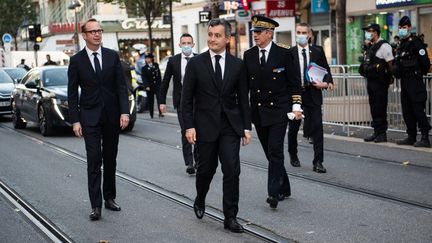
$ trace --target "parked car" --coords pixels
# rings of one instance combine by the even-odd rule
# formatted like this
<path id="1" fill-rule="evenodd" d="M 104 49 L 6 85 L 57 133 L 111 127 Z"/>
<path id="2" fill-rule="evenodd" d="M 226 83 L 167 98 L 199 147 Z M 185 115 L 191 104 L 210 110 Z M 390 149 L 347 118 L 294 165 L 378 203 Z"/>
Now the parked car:
<path id="1" fill-rule="evenodd" d="M 42 136 L 48 136 L 53 134 L 55 129 L 59 127 L 71 126 L 69 119 L 67 93 L 68 75 L 67 74 L 68 66 L 47 66 L 43 67 L 37 67 L 30 70 L 15 88 L 12 95 L 12 120 L 15 129 L 25 129 L 28 121 L 38 123 Z M 135 109 L 135 104 L 132 94 L 129 99 L 132 113 Z M 131 125 L 133 126 L 137 115 L 131 114 Z"/>
<path id="2" fill-rule="evenodd" d="M 4 71 L 0 69 L 0 115 L 8 115 L 12 113 L 11 98 L 12 92 L 14 88 L 14 82 L 12 78 Z"/>
<path id="3" fill-rule="evenodd" d="M 27 70 L 23 68 L 15 67 L 6 67 L 0 69 L 3 70 L 11 77 L 15 84 L 17 84 L 20 82 L 27 72 Z"/>

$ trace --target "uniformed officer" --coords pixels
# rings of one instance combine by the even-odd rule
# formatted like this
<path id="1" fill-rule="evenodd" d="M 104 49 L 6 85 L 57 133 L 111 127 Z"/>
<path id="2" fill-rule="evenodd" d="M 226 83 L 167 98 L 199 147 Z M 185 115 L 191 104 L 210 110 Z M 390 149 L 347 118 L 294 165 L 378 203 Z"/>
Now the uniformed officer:
<path id="1" fill-rule="evenodd" d="M 416 147 L 430 147 L 429 134 L 431 126 L 427 119 L 425 111 L 427 96 L 426 86 L 423 80 L 423 75 L 427 73 L 430 67 L 430 61 L 424 43 L 416 36 L 411 33 L 411 22 L 408 16 L 403 16 L 399 22 L 399 28 L 400 44 L 396 52 L 396 58 L 394 69 L 394 75 L 401 80 L 401 95 L 402 111 L 407 130 L 408 138 L 396 142 L 400 145 L 413 145 Z M 417 125 L 421 133 L 421 137 L 420 141 L 416 141 L 417 129 Z"/>
<path id="2" fill-rule="evenodd" d="M 143 80 L 147 95 L 147 101 L 148 101 L 150 117 L 153 118 L 154 108 L 154 96 L 156 96 L 157 104 L 159 111 L 159 117 L 164 117 L 159 107 L 159 93 L 161 82 L 161 75 L 158 63 L 155 63 L 153 54 L 150 53 L 145 56 L 145 60 L 146 64 L 143 67 L 141 71 L 142 80 Z"/>
<path id="3" fill-rule="evenodd" d="M 269 18 L 261 16 L 252 16 L 252 27 L 253 37 L 256 45 L 244 53 L 244 62 L 246 67 L 249 83 L 252 121 L 255 126 L 257 134 L 266 156 L 269 162 L 268 177 L 268 196 L 267 201 L 271 208 L 277 208 L 278 202 L 291 195 L 290 184 L 286 172 L 284 164 L 284 139 L 288 122 L 287 113 L 293 111 L 297 119 L 301 119 L 302 114 L 301 109 L 301 87 L 300 80 L 295 74 L 293 60 L 292 56 L 288 50 L 273 43 L 274 29 L 280 25 L 277 22 Z"/>
<path id="4" fill-rule="evenodd" d="M 387 138 L 386 134 L 388 126 L 387 117 L 388 91 L 389 86 L 392 81 L 391 68 L 392 70 L 393 53 L 392 48 L 388 42 L 380 38 L 380 26 L 374 23 L 362 29 L 365 31 L 365 39 L 369 42 L 363 54 L 363 59 L 359 71 L 361 75 L 367 78 L 367 90 L 369 97 L 369 102 L 372 119 L 371 125 L 374 130 L 373 134 L 364 138 L 365 143 L 374 141 L 375 143 L 386 142 Z"/>

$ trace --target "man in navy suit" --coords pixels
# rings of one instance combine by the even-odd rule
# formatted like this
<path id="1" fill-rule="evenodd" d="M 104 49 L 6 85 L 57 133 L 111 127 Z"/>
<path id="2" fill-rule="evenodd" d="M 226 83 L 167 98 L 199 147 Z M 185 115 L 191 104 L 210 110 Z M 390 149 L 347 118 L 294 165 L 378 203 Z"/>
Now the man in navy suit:
<path id="1" fill-rule="evenodd" d="M 226 46 L 230 42 L 231 26 L 228 21 L 221 19 L 211 19 L 208 24 L 207 44 L 210 50 L 191 59 L 188 64 L 184 78 L 181 103 L 184 126 L 188 142 L 196 145 L 197 163 L 196 185 L 197 195 L 194 204 L 194 211 L 199 220 L 203 217 L 205 209 L 205 199 L 211 182 L 217 168 L 219 159 L 222 167 L 223 177 L 223 195 L 224 227 L 233 232 L 240 233 L 244 231 L 243 227 L 237 222 L 236 217 L 238 212 L 239 190 L 240 161 L 239 154 L 241 137 L 244 145 L 249 144 L 251 137 L 250 132 L 251 128 L 247 81 L 243 62 L 226 51 Z"/>
<path id="2" fill-rule="evenodd" d="M 121 210 L 114 200 L 116 197 L 115 174 L 120 129 L 127 128 L 129 121 L 129 113 L 127 87 L 123 74 L 119 57 L 115 51 L 101 47 L 103 31 L 96 19 L 89 19 L 82 26 L 82 36 L 86 43 L 86 47 L 71 58 L 68 71 L 68 97 L 70 121 L 73 125 L 73 131 L 77 137 L 84 137 L 87 157 L 88 188 L 92 210 L 90 216 L 90 220 L 98 220 L 101 216 L 102 199 L 101 182 L 101 172 L 100 168 L 103 162 L 104 169 L 103 180 L 103 197 L 105 201 L 105 208 L 115 211 Z M 82 88 L 79 94 L 78 88 Z"/>
<path id="3" fill-rule="evenodd" d="M 322 164 L 324 160 L 323 141 L 323 130 L 321 106 L 323 102 L 322 89 L 333 89 L 333 81 L 323 48 L 316 45 L 309 45 L 308 41 L 311 35 L 310 26 L 304 23 L 300 23 L 296 25 L 296 39 L 297 45 L 290 49 L 292 54 L 297 72 L 295 75 L 301 79 L 302 83 L 302 105 L 305 117 L 304 126 L 304 132 L 307 137 L 311 137 L 313 142 L 314 155 L 313 164 L 313 171 L 320 173 L 326 173 L 326 170 Z M 297 136 L 301 122 L 300 120 L 293 120 L 289 122 L 288 143 L 288 153 L 289 151 L 292 166 L 296 167 L 300 167 L 300 161 L 297 155 Z M 328 73 L 325 75 L 323 80 L 316 80 L 309 82 L 307 78 L 307 67 L 313 62 L 326 69 Z"/>
<path id="4" fill-rule="evenodd" d="M 188 142 L 185 136 L 185 132 L 184 125 L 182 121 L 182 115 L 180 103 L 181 97 L 182 85 L 186 67 L 190 59 L 195 55 L 192 49 L 194 46 L 193 37 L 189 34 L 186 33 L 181 35 L 180 40 L 179 46 L 182 50 L 182 52 L 170 58 L 167 64 L 164 75 L 160 90 L 160 109 L 162 113 L 166 112 L 166 98 L 171 79 L 172 77 L 173 83 L 173 103 L 174 107 L 177 111 L 177 114 L 181 130 L 182 150 L 183 154 L 184 162 L 186 166 L 186 172 L 189 174 L 194 174 L 195 170 L 193 162 L 194 160 L 192 145 L 188 143 Z"/>

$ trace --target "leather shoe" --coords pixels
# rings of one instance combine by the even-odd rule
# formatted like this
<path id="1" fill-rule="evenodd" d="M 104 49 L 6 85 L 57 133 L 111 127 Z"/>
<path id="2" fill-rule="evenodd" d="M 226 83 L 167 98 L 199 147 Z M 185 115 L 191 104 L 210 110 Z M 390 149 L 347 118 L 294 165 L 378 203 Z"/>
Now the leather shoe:
<path id="1" fill-rule="evenodd" d="M 278 201 L 282 201 L 287 198 L 290 197 L 291 194 L 287 192 L 283 193 L 278 194 L 278 198 L 277 196 Z"/>
<path id="2" fill-rule="evenodd" d="M 374 132 L 373 134 L 365 138 L 364 139 L 365 142 L 371 142 L 375 140 L 378 135 L 378 134 Z"/>
<path id="3" fill-rule="evenodd" d="M 92 211 L 89 216 L 90 218 L 90 220 L 95 221 L 100 219 L 101 217 L 101 208 L 99 207 L 95 207 L 97 208 L 93 208 Z"/>
<path id="4" fill-rule="evenodd" d="M 377 135 L 375 139 L 374 140 L 375 143 L 387 142 L 387 138 L 386 133 L 382 133 L 378 135 Z"/>
<path id="5" fill-rule="evenodd" d="M 195 174 L 195 169 L 193 165 L 193 163 L 189 163 L 191 164 L 187 165 L 186 172 L 190 175 Z"/>
<path id="6" fill-rule="evenodd" d="M 196 198 L 194 202 L 193 208 L 194 206 L 194 212 L 196 216 L 198 219 L 202 219 L 205 213 L 205 203 L 202 203 L 198 202 L 198 198 Z"/>
<path id="7" fill-rule="evenodd" d="M 278 203 L 278 199 L 276 197 L 270 196 L 269 196 L 266 201 L 269 204 L 270 208 L 275 209 L 277 208 Z"/>
<path id="8" fill-rule="evenodd" d="M 293 167 L 300 167 L 300 165 L 301 167 L 300 162 L 297 156 L 297 155 L 293 155 L 295 156 L 290 156 L 290 160 L 291 158 L 290 162 Z"/>
<path id="9" fill-rule="evenodd" d="M 116 203 L 115 202 L 113 199 L 107 199 L 109 200 L 105 200 L 105 208 L 113 211 L 121 211 L 121 207 Z"/>
<path id="10" fill-rule="evenodd" d="M 244 231 L 244 229 L 242 225 L 238 223 L 238 221 L 234 218 L 229 218 L 224 221 L 224 227 L 225 229 L 229 229 L 231 232 L 238 233 L 243 233 Z"/>
<path id="11" fill-rule="evenodd" d="M 319 162 L 313 165 L 313 171 L 317 172 L 318 173 L 326 173 L 326 170 L 322 164 L 322 162 Z"/>

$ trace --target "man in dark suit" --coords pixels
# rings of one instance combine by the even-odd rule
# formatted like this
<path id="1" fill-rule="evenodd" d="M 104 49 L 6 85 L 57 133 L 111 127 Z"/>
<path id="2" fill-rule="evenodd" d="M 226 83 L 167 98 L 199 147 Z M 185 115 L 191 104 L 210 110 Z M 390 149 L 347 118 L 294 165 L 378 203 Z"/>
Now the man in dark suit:
<path id="1" fill-rule="evenodd" d="M 269 164 L 268 175 L 268 196 L 267 201 L 272 209 L 277 208 L 278 202 L 291 195 L 290 183 L 284 165 L 284 141 L 288 120 L 287 113 L 292 111 L 295 115 L 295 119 L 301 119 L 301 112 L 300 79 L 295 75 L 293 59 L 288 49 L 276 45 L 273 41 L 274 29 L 280 25 L 277 22 L 269 18 L 262 16 L 252 16 L 252 27 L 253 37 L 256 45 L 244 53 L 244 61 L 246 68 L 249 82 L 252 119 L 256 129 L 257 134 Z"/>
<path id="2" fill-rule="evenodd" d="M 322 89 L 333 89 L 333 81 L 324 51 L 320 46 L 307 44 L 310 37 L 310 29 L 309 24 L 301 23 L 296 25 L 296 39 L 297 45 L 291 49 L 292 56 L 294 56 L 295 64 L 297 71 L 296 76 L 301 78 L 303 86 L 302 97 L 302 104 L 305 116 L 304 127 L 304 131 L 308 137 L 312 137 L 314 152 L 313 167 L 313 171 L 320 173 L 326 173 L 326 169 L 322 165 L 324 159 L 323 150 L 323 130 L 321 106 L 323 102 Z M 289 122 L 288 143 L 288 153 L 289 151 L 292 166 L 296 167 L 300 167 L 300 161 L 297 155 L 297 135 L 300 127 L 301 121 L 294 120 Z M 313 62 L 326 69 L 328 73 L 324 76 L 324 80 L 314 80 L 308 81 L 307 74 L 307 67 Z"/>
<path id="3" fill-rule="evenodd" d="M 115 174 L 120 129 L 128 127 L 129 117 L 128 98 L 127 89 L 118 55 L 115 51 L 101 47 L 102 37 L 102 29 L 96 19 L 89 19 L 82 26 L 82 36 L 86 43 L 86 47 L 71 58 L 68 73 L 68 97 L 70 121 L 73 125 L 73 131 L 77 137 L 84 137 L 87 155 L 88 188 L 92 210 L 90 220 L 98 220 L 101 216 L 102 197 L 101 186 L 101 168 L 102 162 L 104 167 L 103 182 L 103 197 L 105 201 L 105 208 L 115 211 L 121 210 L 114 200 L 116 197 Z M 79 94 L 78 88 L 82 88 Z"/>
<path id="4" fill-rule="evenodd" d="M 194 160 L 192 145 L 188 143 L 188 142 L 185 136 L 185 132 L 184 125 L 182 121 L 182 115 L 180 103 L 181 97 L 182 85 L 185 72 L 188 61 L 195 55 L 192 50 L 195 44 L 194 44 L 192 36 L 186 33 L 180 37 L 180 41 L 179 46 L 182 50 L 182 52 L 170 58 L 167 64 L 164 75 L 160 91 L 160 108 L 161 112 L 166 113 L 166 98 L 171 78 L 173 79 L 173 103 L 174 107 L 177 111 L 177 115 L 181 129 L 181 134 L 182 148 L 183 156 L 186 167 L 186 172 L 189 174 L 194 174 L 195 170 L 193 162 Z"/>
<path id="5" fill-rule="evenodd" d="M 212 179 L 218 165 L 218 157 L 221 163 L 223 175 L 223 195 L 224 227 L 234 232 L 240 233 L 244 231 L 243 227 L 237 222 L 236 217 L 238 211 L 239 191 L 240 160 L 239 155 L 241 137 L 244 145 L 249 144 L 251 136 L 250 110 L 248 100 L 247 80 L 245 74 L 244 66 L 241 60 L 227 53 L 226 46 L 230 41 L 231 29 L 230 23 L 223 19 L 213 19 L 208 22 L 208 51 L 193 58 L 189 61 L 184 78 L 181 103 L 184 126 L 188 142 L 196 145 L 197 161 L 197 169 L 196 182 L 197 196 L 194 203 L 194 211 L 199 220 L 203 217 L 205 209 L 205 199 Z"/>

